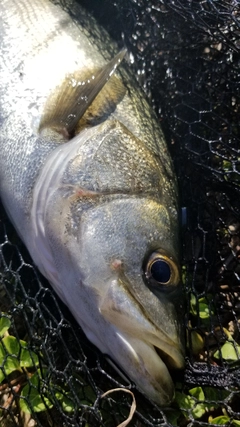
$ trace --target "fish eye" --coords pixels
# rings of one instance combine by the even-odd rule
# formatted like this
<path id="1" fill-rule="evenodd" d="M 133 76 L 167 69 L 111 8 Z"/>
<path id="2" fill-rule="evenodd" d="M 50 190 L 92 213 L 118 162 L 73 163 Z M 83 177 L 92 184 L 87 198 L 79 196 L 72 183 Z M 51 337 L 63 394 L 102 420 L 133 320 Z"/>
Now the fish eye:
<path id="1" fill-rule="evenodd" d="M 155 259 L 152 263 L 150 267 L 150 269 L 151 277 L 156 281 L 163 284 L 168 283 L 171 277 L 171 270 L 169 264 L 165 261 L 161 259 Z"/>
<path id="2" fill-rule="evenodd" d="M 179 273 L 177 263 L 170 257 L 161 251 L 156 251 L 151 254 L 147 261 L 145 271 L 145 275 L 149 282 L 154 285 L 155 284 L 166 286 L 177 285 L 179 282 Z"/>

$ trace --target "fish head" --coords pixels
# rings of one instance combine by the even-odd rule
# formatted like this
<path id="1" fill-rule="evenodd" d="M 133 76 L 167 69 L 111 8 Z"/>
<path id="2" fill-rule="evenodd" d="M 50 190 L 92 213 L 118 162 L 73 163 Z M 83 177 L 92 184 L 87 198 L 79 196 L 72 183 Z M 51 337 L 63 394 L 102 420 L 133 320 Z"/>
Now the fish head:
<path id="1" fill-rule="evenodd" d="M 176 252 L 169 242 L 169 219 L 167 210 L 156 201 L 146 198 L 137 198 L 125 197 L 107 201 L 88 213 L 83 220 L 81 228 L 81 236 L 84 236 L 81 252 L 81 263 L 84 274 L 83 282 L 88 287 L 94 288 L 99 313 L 104 321 L 103 328 L 95 340 L 96 345 L 111 357 L 135 382 L 142 392 L 162 406 L 169 404 L 175 392 L 169 371 L 182 368 L 184 364 L 183 335 L 180 317 L 181 305 L 181 287 L 179 269 Z"/>
<path id="2" fill-rule="evenodd" d="M 35 189 L 32 217 L 38 230 L 34 242 L 38 242 L 35 260 L 43 274 L 47 276 L 82 327 L 88 338 L 129 376 L 144 394 L 161 406 L 167 406 L 175 395 L 170 371 L 184 367 L 181 283 L 179 265 L 178 218 L 176 182 L 168 159 L 162 159 L 154 148 L 148 147 L 116 120 L 87 130 L 56 150 L 45 165 Z M 45 255 L 45 260 L 36 259 Z"/>

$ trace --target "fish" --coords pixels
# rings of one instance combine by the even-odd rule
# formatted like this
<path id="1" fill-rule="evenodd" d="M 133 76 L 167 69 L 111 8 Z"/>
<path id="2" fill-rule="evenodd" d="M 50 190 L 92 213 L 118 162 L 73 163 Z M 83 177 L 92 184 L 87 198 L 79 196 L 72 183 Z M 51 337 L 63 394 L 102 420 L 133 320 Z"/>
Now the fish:
<path id="1" fill-rule="evenodd" d="M 7 213 L 40 272 L 46 277 L 57 294 L 70 310 L 88 338 L 122 374 L 128 377 L 144 395 L 160 406 L 168 406 L 174 397 L 173 371 L 184 368 L 183 294 L 180 269 L 178 188 L 172 160 L 159 121 L 137 81 L 126 57 L 126 50 L 120 50 L 105 31 L 76 1 L 70 0 L 0 0 L 0 151 L 0 195 Z"/>

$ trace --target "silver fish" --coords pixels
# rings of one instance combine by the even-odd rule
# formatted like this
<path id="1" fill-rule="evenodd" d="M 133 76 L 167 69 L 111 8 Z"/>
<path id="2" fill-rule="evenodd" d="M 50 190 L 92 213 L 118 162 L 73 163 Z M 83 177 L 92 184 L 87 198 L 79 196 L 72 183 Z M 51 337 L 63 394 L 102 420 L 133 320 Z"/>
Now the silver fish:
<path id="1" fill-rule="evenodd" d="M 47 0 L 0 0 L 0 151 L 0 194 L 9 216 L 39 269 L 71 311 L 89 339 L 133 380 L 140 390 L 159 405 L 168 405 L 174 394 L 174 385 L 169 370 L 183 368 L 184 356 L 181 322 L 178 318 L 177 310 L 181 305 L 181 290 L 179 264 L 177 185 L 172 164 L 160 126 L 143 93 L 123 60 L 124 50 L 116 55 L 116 47 L 104 30 L 74 1 L 62 0 L 60 5 Z"/>

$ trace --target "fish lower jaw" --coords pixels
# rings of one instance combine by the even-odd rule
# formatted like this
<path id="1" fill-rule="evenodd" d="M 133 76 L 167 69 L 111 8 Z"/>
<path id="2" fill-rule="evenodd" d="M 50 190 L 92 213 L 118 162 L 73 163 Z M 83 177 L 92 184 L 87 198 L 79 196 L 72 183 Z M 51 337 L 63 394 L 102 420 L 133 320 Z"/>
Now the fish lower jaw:
<path id="1" fill-rule="evenodd" d="M 136 385 L 136 386 L 144 395 L 157 404 L 162 407 L 168 407 L 174 397 L 174 385 L 168 369 L 166 365 L 160 356 L 159 353 L 165 358 L 167 357 L 162 350 L 157 349 L 152 345 L 138 339 L 128 337 L 118 334 L 118 338 L 120 338 L 123 345 L 121 351 L 118 351 L 117 356 L 112 353 L 111 356 L 116 363 L 121 367 L 126 374 Z"/>

